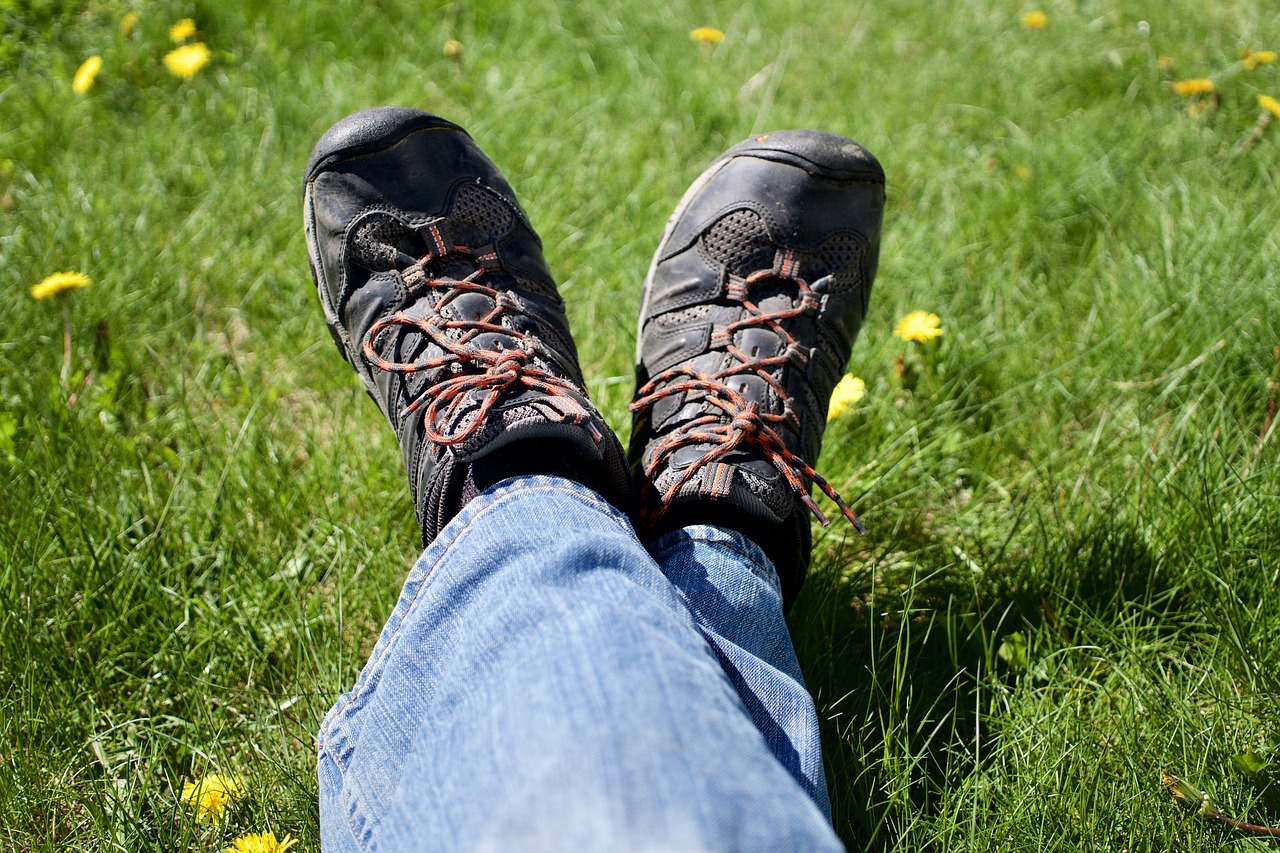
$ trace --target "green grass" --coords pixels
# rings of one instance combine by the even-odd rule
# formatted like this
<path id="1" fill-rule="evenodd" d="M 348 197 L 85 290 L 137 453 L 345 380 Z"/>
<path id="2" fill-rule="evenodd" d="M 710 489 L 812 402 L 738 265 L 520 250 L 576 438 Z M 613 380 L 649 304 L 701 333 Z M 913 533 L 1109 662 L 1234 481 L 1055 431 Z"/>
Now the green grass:
<path id="1" fill-rule="evenodd" d="M 1280 97 L 1280 66 L 1240 67 L 1241 48 L 1280 48 L 1280 15 L 1260 3 L 1046 1 L 1050 27 L 1034 32 L 1018 23 L 1031 4 L 937 1 L 618 4 L 487 0 L 439 5 L 397 0 L 147 2 L 132 38 L 117 29 L 128 4 L 114 0 L 0 0 L 0 813 L 0 847 L 18 850 L 212 850 L 267 826 L 318 850 L 312 735 L 329 703 L 351 683 L 396 595 L 418 538 L 391 434 L 332 350 L 306 269 L 300 217 L 300 171 L 315 138 L 346 112 L 386 102 L 430 108 L 467 126 L 517 187 L 561 280 L 594 396 L 625 439 L 637 288 L 664 220 L 688 182 L 724 147 L 770 127 L 819 127 L 855 136 L 883 159 L 890 185 L 884 248 L 870 316 L 849 368 L 867 381 L 868 397 L 831 426 L 819 468 L 855 503 L 870 532 L 860 539 L 838 525 L 817 534 L 814 570 L 790 621 L 820 711 L 837 829 L 854 850 L 1207 850 L 1253 844 L 1179 810 L 1158 785 L 1161 768 L 1195 780 L 1237 817 L 1280 824 L 1280 470 L 1272 417 L 1280 382 L 1280 123 L 1239 152 L 1259 116 L 1258 93 Z M 245 774 L 251 794 L 222 826 L 195 825 L 177 797 L 185 780 L 210 771 Z M 914 359 L 914 390 L 894 373 L 893 321 L 913 308 L 939 313 L 947 334 Z M 95 284 L 72 295 L 73 360 L 62 388 L 62 314 L 27 293 L 48 272 L 83 270 Z M 169 24 L 191 15 L 214 60 L 188 83 L 163 70 Z M 1192 118 L 1167 81 L 1208 75 L 1218 84 L 1215 108 Z M 85 97 L 69 91 L 76 67 L 97 52 L 105 67 Z M 717 48 L 692 44 L 687 30 L 705 24 L 727 33 Z M 441 55 L 449 37 L 466 46 L 459 62 Z"/>

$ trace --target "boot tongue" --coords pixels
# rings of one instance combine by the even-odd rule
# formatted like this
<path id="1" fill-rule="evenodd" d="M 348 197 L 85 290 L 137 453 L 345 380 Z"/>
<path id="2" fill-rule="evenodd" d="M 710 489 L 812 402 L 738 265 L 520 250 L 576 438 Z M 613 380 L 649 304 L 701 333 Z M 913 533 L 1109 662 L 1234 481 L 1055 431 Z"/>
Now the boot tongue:
<path id="1" fill-rule="evenodd" d="M 476 270 L 477 266 L 470 257 L 450 255 L 439 260 L 432 262 L 427 272 L 432 278 L 459 280 L 464 280 Z"/>
<path id="2" fill-rule="evenodd" d="M 494 307 L 494 300 L 482 292 L 461 293 L 449 300 L 442 309 L 442 313 L 450 320 L 468 322 L 475 322 L 489 315 Z"/>

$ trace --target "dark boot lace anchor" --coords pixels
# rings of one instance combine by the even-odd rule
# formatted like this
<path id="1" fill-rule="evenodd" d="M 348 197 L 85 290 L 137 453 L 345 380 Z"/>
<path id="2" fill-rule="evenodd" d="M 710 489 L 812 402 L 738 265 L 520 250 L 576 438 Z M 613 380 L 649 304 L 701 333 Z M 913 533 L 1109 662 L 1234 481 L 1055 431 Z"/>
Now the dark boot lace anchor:
<path id="1" fill-rule="evenodd" d="M 525 388 L 569 403 L 562 421 L 586 426 L 597 441 L 600 437 L 589 413 L 578 404 L 575 393 L 582 393 L 574 383 L 532 362 L 536 354 L 554 363 L 533 335 L 521 334 L 501 324 L 504 314 L 523 314 L 517 301 L 507 292 L 483 283 L 484 277 L 500 269 L 496 251 L 479 252 L 462 245 L 448 245 L 436 224 L 425 227 L 435 248 L 416 260 L 402 275 L 407 287 L 437 289 L 445 292 L 426 319 L 398 313 L 371 326 L 362 340 L 362 353 L 367 362 L 384 371 L 400 374 L 447 370 L 453 375 L 427 385 L 400 413 L 401 419 L 422 408 L 424 433 L 427 440 L 441 447 L 451 447 L 464 442 L 483 428 L 493 407 L 513 389 Z M 444 351 L 440 356 L 407 362 L 392 361 L 379 354 L 378 346 L 386 332 L 408 326 Z M 494 303 L 485 315 L 475 319 L 446 319 L 445 308 L 465 294 L 482 294 Z M 476 266 L 465 278 L 431 277 L 425 269 L 445 261 L 465 260 Z M 521 348 L 505 348 L 500 337 L 488 348 L 475 344 L 476 337 L 489 333 L 520 338 Z M 471 420 L 460 417 L 473 403 L 472 392 L 484 392 Z"/>
<path id="2" fill-rule="evenodd" d="M 663 515 L 679 492 L 704 468 L 740 449 L 755 448 L 780 472 L 796 496 L 824 528 L 830 522 L 809 494 L 805 478 L 818 486 L 838 507 L 861 535 L 866 530 L 838 492 L 810 464 L 788 448 L 776 429 L 785 422 L 799 423 L 786 391 L 772 374 L 773 369 L 789 364 L 804 369 L 809 359 L 798 342 L 781 323 L 795 317 L 816 315 L 820 297 L 799 274 L 799 261 L 791 250 L 782 250 L 775 259 L 774 267 L 730 282 L 727 296 L 740 302 L 748 315 L 712 332 L 711 348 L 724 350 L 742 363 L 710 374 L 686 364 L 665 370 L 638 389 L 629 409 L 635 413 L 671 396 L 699 394 L 722 413 L 704 415 L 683 424 L 656 444 L 646 467 L 641 499 L 647 523 L 652 524 Z M 681 448 L 696 444 L 712 444 L 715 448 L 696 459 L 665 491 L 658 502 L 653 501 L 654 482 L 665 461 Z M 748 370 L 758 374 L 785 404 L 781 414 L 762 411 L 758 403 L 747 399 L 732 388 L 729 379 Z M 755 359 L 733 344 L 735 332 L 752 327 L 766 327 L 785 343 L 779 355 Z M 792 286 L 799 291 L 800 301 L 790 309 L 765 312 L 748 296 L 751 289 L 766 280 Z"/>

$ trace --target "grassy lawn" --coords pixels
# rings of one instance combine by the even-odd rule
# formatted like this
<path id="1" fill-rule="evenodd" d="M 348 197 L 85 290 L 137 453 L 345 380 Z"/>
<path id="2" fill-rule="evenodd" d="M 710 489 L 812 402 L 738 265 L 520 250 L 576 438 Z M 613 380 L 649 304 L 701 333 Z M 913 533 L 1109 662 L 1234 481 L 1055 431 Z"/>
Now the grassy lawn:
<path id="1" fill-rule="evenodd" d="M 790 621 L 819 708 L 837 830 L 854 850 L 1213 850 L 1259 843 L 1179 809 L 1159 783 L 1166 768 L 1208 790 L 1232 816 L 1280 824 L 1280 435 L 1280 120 L 1267 123 L 1258 95 L 1280 96 L 1280 65 L 1241 52 L 1280 48 L 1280 11 L 1247 0 L 1045 0 L 1046 27 L 1022 22 L 1036 6 L 999 0 L 700 2 L 304 0 L 0 0 L 0 785 L 0 849 L 219 851 L 238 835 L 270 829 L 319 850 L 312 736 L 326 708 L 354 679 L 419 548 L 395 441 L 328 340 L 306 267 L 300 212 L 302 166 L 316 137 L 348 111 L 393 102 L 432 110 L 467 126 L 518 189 L 562 284 L 593 395 L 625 441 L 638 288 L 664 221 L 685 187 L 719 151 L 757 131 L 809 126 L 849 134 L 880 156 L 889 178 L 885 241 L 869 319 L 848 369 L 866 381 L 867 396 L 831 424 L 819 468 L 852 502 L 869 530 L 863 539 L 841 524 L 817 532 L 814 570 Z M 221 823 L 195 823 L 182 786 L 210 772 L 244 776 L 246 793 Z M 170 25 L 190 16 L 211 58 L 187 81 L 166 70 Z M 925 346 L 893 337 L 894 321 L 913 309 L 937 313 L 946 334 Z M 55 299 L 34 300 L 30 287 L 56 271 L 82 271 L 93 284 Z M 88 91 L 72 92 L 75 70 L 92 54 L 104 62 Z M 1209 77 L 1213 93 L 1179 96 L 1171 83 Z M 695 44 L 688 31 L 703 24 L 724 30 L 722 44 Z"/>

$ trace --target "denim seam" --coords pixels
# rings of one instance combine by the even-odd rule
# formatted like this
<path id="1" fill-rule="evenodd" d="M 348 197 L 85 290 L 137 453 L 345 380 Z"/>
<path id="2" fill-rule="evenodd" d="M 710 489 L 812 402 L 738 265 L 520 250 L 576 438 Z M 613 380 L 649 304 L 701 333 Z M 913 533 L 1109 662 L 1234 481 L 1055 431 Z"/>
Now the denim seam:
<path id="1" fill-rule="evenodd" d="M 463 519 L 443 545 L 441 551 L 423 572 L 417 588 L 402 609 L 398 603 L 392 617 L 396 623 L 387 637 L 387 641 L 377 658 L 371 658 L 362 669 L 356 683 L 343 701 L 326 714 L 317 737 L 317 749 L 326 751 L 345 775 L 347 768 L 345 763 L 329 745 L 342 740 L 340 716 L 363 694 L 363 689 L 372 673 L 378 670 L 394 645 L 401 626 L 427 587 L 439 564 L 478 517 L 507 498 L 532 489 L 549 489 L 561 492 L 574 499 L 604 510 L 606 515 L 621 529 L 635 531 L 625 518 L 619 518 L 617 509 L 580 486 L 566 486 L 548 482 L 528 483 L 522 482 L 517 485 L 502 487 L 482 500 L 478 497 L 465 507 L 459 516 Z M 428 547 L 439 541 L 446 531 Z"/>

